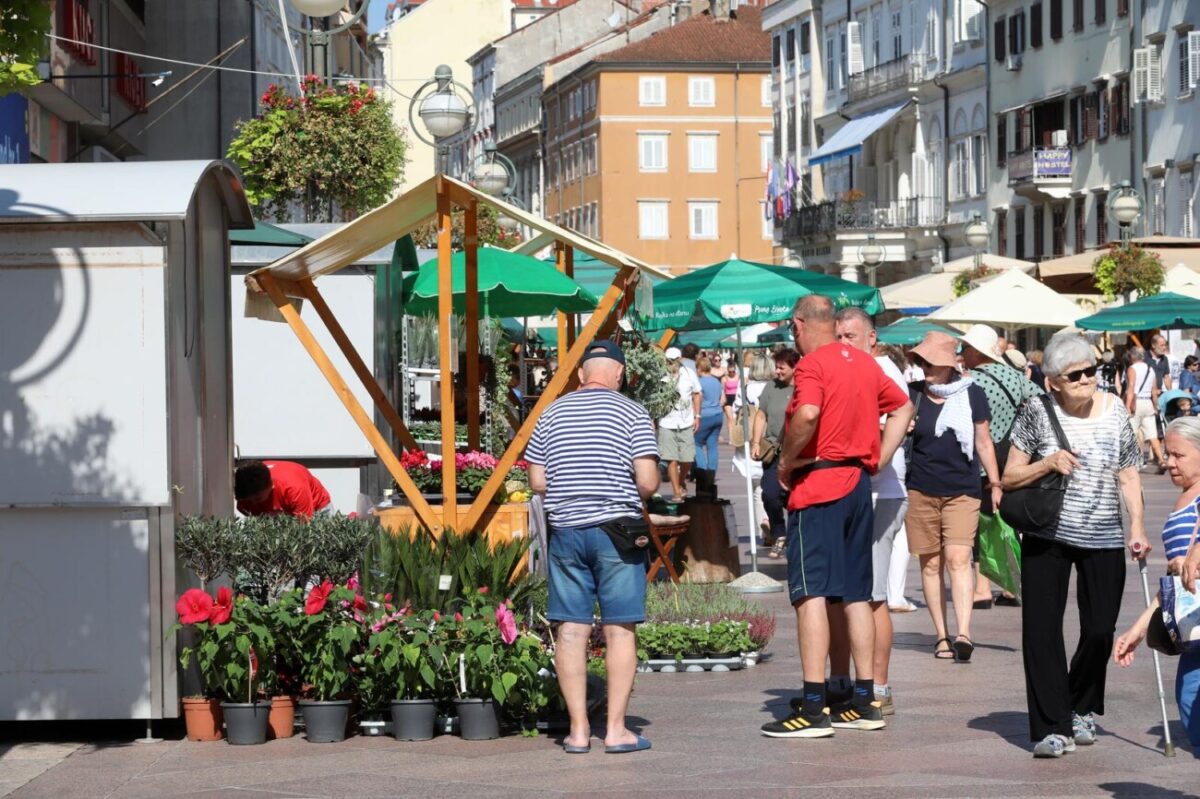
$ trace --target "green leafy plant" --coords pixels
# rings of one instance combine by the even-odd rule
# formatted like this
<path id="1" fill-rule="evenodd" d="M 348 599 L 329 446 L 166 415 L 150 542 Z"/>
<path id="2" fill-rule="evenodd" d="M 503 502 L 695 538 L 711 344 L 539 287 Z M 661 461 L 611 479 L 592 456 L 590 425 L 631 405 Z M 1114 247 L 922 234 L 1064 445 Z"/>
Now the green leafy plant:
<path id="1" fill-rule="evenodd" d="M 406 141 L 392 121 L 391 104 L 381 99 L 371 87 L 350 82 L 329 87 L 314 75 L 305 76 L 298 98 L 272 83 L 260 99 L 260 113 L 252 119 L 240 123 L 226 155 L 242 169 L 246 198 L 262 217 L 273 215 L 277 221 L 286 221 L 292 203 L 302 203 L 307 221 L 334 221 L 334 205 L 351 215 L 365 213 L 389 200 L 401 181 Z"/>
<path id="2" fill-rule="evenodd" d="M 1000 270 L 989 267 L 985 264 L 981 264 L 978 268 L 973 268 L 969 270 L 958 273 L 954 278 L 952 282 L 952 290 L 954 298 L 960 297 L 968 293 L 972 287 L 972 283 L 999 272 Z"/>
<path id="3" fill-rule="evenodd" d="M 679 660 L 690 657 L 735 655 L 744 652 L 752 651 L 758 648 L 749 633 L 749 622 L 737 620 L 722 620 L 714 622 L 664 623 L 649 622 L 638 625 L 638 655 L 641 660 L 662 658 Z"/>
<path id="4" fill-rule="evenodd" d="M 627 387 L 624 393 L 645 407 L 651 418 L 656 421 L 670 412 L 678 399 L 678 393 L 673 380 L 669 379 L 668 365 L 662 350 L 644 341 L 633 340 L 623 342 L 622 349 L 626 362 Z"/>
<path id="5" fill-rule="evenodd" d="M 477 208 L 477 241 L 480 246 L 487 245 L 506 249 L 510 249 L 522 243 L 523 239 L 519 231 L 506 232 L 497 223 L 498 215 L 493 207 L 481 204 Z M 419 248 L 436 249 L 438 230 L 436 218 L 417 227 L 411 234 L 415 245 Z M 454 249 L 462 249 L 465 241 L 465 211 L 455 208 L 451 214 L 451 244 Z"/>
<path id="6" fill-rule="evenodd" d="M 220 587 L 214 597 L 200 589 L 188 589 L 175 604 L 179 621 L 169 629 L 168 636 L 189 627 L 193 632 L 193 641 L 181 650 L 180 663 L 186 669 L 195 658 L 207 696 L 233 702 L 251 702 L 260 695 L 270 695 L 275 683 L 274 663 L 275 640 L 265 607 L 243 596 L 235 597 L 228 587 Z"/>
<path id="7" fill-rule="evenodd" d="M 1106 252 L 1093 261 L 1093 277 L 1095 286 L 1109 301 L 1137 290 L 1140 297 L 1152 296 L 1160 292 L 1165 278 L 1160 255 L 1132 242 L 1127 249 L 1118 243 L 1112 243 Z"/>
<path id="8" fill-rule="evenodd" d="M 277 604 L 278 611 L 300 619 L 293 627 L 300 666 L 300 675 L 308 695 L 319 702 L 349 698 L 353 682 L 353 664 L 361 646 L 367 604 L 352 586 L 336 585 L 327 580 L 314 587 L 302 599 L 299 592 L 289 592 Z"/>
<path id="9" fill-rule="evenodd" d="M 411 612 L 407 607 L 397 610 L 388 603 L 377 608 L 364 652 L 359 658 L 358 691 L 360 706 L 368 710 L 382 710 L 394 699 L 408 700 L 438 698 L 444 691 L 438 675 L 445 662 L 445 630 L 438 623 L 441 617 L 436 611 Z"/>
<path id="10" fill-rule="evenodd" d="M 199 579 L 203 589 L 216 578 L 227 574 L 232 575 L 238 560 L 240 540 L 237 520 L 230 518 L 215 518 L 192 516 L 183 519 L 175 534 L 175 548 L 177 559 L 193 571 Z"/>
<path id="11" fill-rule="evenodd" d="M 41 83 L 36 66 L 47 49 L 47 35 L 51 30 L 53 6 L 45 0 L 7 0 L 0 9 L 0 96 Z"/>

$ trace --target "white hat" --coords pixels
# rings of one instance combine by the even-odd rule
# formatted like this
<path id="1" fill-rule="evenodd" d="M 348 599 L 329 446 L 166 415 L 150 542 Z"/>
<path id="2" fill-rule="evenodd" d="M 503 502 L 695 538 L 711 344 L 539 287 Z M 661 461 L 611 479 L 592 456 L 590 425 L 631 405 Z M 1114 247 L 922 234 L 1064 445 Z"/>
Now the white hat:
<path id="1" fill-rule="evenodd" d="M 676 360 L 682 357 L 682 351 L 676 347 L 668 347 L 664 353 L 667 360 Z"/>
<path id="2" fill-rule="evenodd" d="M 1015 349 L 1011 349 L 1006 352 L 1004 357 L 1010 365 L 1019 370 L 1023 370 L 1027 367 L 1028 363 L 1026 356 L 1020 351 Z"/>
<path id="3" fill-rule="evenodd" d="M 995 330 L 989 326 L 981 324 L 975 324 L 960 338 L 962 344 L 971 347 L 994 361 L 1001 362 L 1001 358 L 998 352 L 998 344 L 999 338 Z"/>

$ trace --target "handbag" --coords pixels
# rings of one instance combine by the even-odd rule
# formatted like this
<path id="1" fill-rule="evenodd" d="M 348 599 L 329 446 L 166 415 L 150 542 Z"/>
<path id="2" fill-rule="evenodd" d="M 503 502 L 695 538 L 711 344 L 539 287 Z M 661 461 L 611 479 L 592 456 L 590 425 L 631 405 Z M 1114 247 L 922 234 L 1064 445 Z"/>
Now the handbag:
<path id="1" fill-rule="evenodd" d="M 1043 534 L 1054 533 L 1061 511 L 1070 477 L 1056 472 L 1052 472 L 1030 485 L 1004 492 L 999 509 L 1001 516 L 1015 529 L 1024 533 Z M 1042 394 L 1041 399 L 1060 448 L 1069 451 L 1070 445 L 1053 409 L 1051 397 Z"/>
<path id="2" fill-rule="evenodd" d="M 740 450 L 744 447 L 746 442 L 745 435 L 746 405 L 742 405 L 735 416 L 735 421 L 730 428 L 730 442 L 735 449 Z"/>
<path id="3" fill-rule="evenodd" d="M 1151 647 L 1166 654 L 1178 654 L 1182 652 L 1200 651 L 1200 597 L 1186 590 L 1179 576 L 1170 575 L 1160 578 L 1161 612 L 1154 615 L 1151 620 L 1150 630 L 1155 632 L 1157 637 L 1161 637 L 1155 629 L 1156 618 L 1161 622 L 1166 640 L 1162 648 L 1147 640 Z M 1188 552 L 1195 543 L 1200 525 L 1198 521 L 1189 542 Z"/>
<path id="4" fill-rule="evenodd" d="M 763 437 L 759 443 L 759 460 L 764 468 L 769 468 L 778 456 L 778 445 L 773 440 Z"/>

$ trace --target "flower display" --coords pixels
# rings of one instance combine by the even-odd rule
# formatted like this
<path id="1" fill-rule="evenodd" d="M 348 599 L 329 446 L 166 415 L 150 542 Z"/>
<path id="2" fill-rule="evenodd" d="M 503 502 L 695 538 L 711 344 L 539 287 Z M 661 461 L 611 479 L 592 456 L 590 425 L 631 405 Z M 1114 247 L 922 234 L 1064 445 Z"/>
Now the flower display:
<path id="1" fill-rule="evenodd" d="M 176 604 L 176 611 L 180 618 L 180 622 L 185 625 L 190 625 L 209 620 L 213 607 L 213 599 L 207 592 L 200 589 L 189 589 L 179 599 Z"/>
<path id="2" fill-rule="evenodd" d="M 511 610 L 506 604 L 501 604 L 496 607 L 495 617 L 503 642 L 508 645 L 512 645 L 516 640 L 518 632 L 514 615 Z"/>
<path id="3" fill-rule="evenodd" d="M 455 453 L 455 467 L 458 492 L 477 495 L 496 470 L 500 459 L 481 450 Z M 431 456 L 423 450 L 410 450 L 402 453 L 400 460 L 402 466 L 419 489 L 425 493 L 440 493 L 442 488 L 442 459 Z M 498 501 L 523 501 L 527 499 L 528 485 L 528 462 L 519 459 L 506 476 L 504 490 L 498 496 Z"/>
<path id="4" fill-rule="evenodd" d="M 329 580 L 325 580 L 319 585 L 312 588 L 306 600 L 304 610 L 306 615 L 312 616 L 321 613 L 324 609 L 327 601 L 335 586 Z"/>
<path id="5" fill-rule="evenodd" d="M 233 596 L 232 591 L 227 587 L 223 586 L 218 589 L 215 602 L 213 604 L 208 620 L 213 627 L 223 624 L 229 621 L 233 610 Z"/>

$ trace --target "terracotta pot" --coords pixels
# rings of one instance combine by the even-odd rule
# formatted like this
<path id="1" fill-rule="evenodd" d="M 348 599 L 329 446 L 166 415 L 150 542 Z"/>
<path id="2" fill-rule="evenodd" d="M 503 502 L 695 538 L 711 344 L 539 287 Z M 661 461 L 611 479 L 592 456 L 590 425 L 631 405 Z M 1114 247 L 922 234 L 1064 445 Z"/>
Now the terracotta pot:
<path id="1" fill-rule="evenodd" d="M 188 697 L 182 699 L 183 710 L 186 727 L 186 736 L 188 740 L 197 741 L 215 741 L 222 740 L 224 736 L 222 725 L 223 717 L 219 700 L 200 697 Z"/>
<path id="2" fill-rule="evenodd" d="M 268 724 L 268 739 L 279 739 L 292 737 L 294 733 L 295 721 L 295 701 L 293 697 L 287 696 L 274 696 L 272 701 Z"/>

